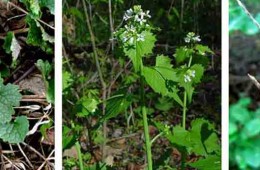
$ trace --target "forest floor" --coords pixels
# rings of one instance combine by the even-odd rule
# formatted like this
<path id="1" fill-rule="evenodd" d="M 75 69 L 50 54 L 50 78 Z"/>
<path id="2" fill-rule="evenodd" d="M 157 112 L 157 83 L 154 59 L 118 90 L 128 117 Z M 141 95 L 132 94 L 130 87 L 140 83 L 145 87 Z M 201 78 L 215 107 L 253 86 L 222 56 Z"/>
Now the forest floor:
<path id="1" fill-rule="evenodd" d="M 0 164 L 0 169 L 42 169 L 49 170 L 54 169 L 54 106 L 47 102 L 46 95 L 46 89 L 43 77 L 40 71 L 35 64 L 39 59 L 47 60 L 51 63 L 53 62 L 54 58 L 53 54 L 47 54 L 38 47 L 29 45 L 26 43 L 29 27 L 26 21 L 27 10 L 23 4 L 16 1 L 12 1 L 5 3 L 1 1 L 0 6 L 0 73 L 4 80 L 4 84 L 13 84 L 19 86 L 19 90 L 22 95 L 22 99 L 20 102 L 20 106 L 15 108 L 15 113 L 13 117 L 20 115 L 26 116 L 29 121 L 29 132 L 23 143 L 15 144 L 9 144 L 1 141 L 0 146 L 0 155 L 1 159 Z M 20 47 L 17 59 L 14 58 L 11 54 L 7 54 L 3 47 L 8 32 L 13 32 Z M 43 14 L 45 23 L 49 24 L 53 23 L 54 17 L 46 17 L 46 10 Z M 51 34 L 55 34 L 53 30 Z"/>

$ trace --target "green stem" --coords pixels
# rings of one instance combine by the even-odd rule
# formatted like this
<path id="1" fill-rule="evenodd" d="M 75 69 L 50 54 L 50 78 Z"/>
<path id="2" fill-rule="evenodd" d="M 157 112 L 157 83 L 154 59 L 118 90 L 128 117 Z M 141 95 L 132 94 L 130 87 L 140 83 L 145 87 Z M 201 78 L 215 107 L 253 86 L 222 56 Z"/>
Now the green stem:
<path id="1" fill-rule="evenodd" d="M 185 89 L 184 94 L 183 109 L 182 123 L 183 129 L 186 129 L 186 121 L 187 105 L 187 92 Z M 186 169 L 185 168 L 185 165 L 186 153 L 182 152 L 181 167 L 182 170 Z M 189 60 L 188 67 L 188 69 L 191 65 L 192 59 L 192 55 Z"/>
<path id="2" fill-rule="evenodd" d="M 186 126 L 186 117 L 187 105 L 186 107 L 187 103 L 187 93 L 185 89 L 184 95 L 183 110 L 182 125 L 185 130 Z"/>
<path id="3" fill-rule="evenodd" d="M 145 102 L 144 97 L 145 99 L 144 88 L 144 79 L 142 75 L 142 66 L 141 68 L 141 73 L 140 77 L 141 81 L 141 104 L 143 120 L 144 132 L 145 138 L 146 150 L 148 166 L 148 170 L 153 170 L 152 161 L 151 142 L 150 141 L 149 129 L 147 115 L 147 111 L 145 106 Z"/>
<path id="4" fill-rule="evenodd" d="M 186 126 L 186 119 L 187 105 L 187 93 L 185 89 L 184 94 L 184 99 L 183 104 L 184 102 L 183 107 L 183 114 L 182 121 L 182 125 L 185 130 Z M 189 60 L 188 67 L 188 69 L 191 65 L 192 59 L 192 55 Z"/>
<path id="5" fill-rule="evenodd" d="M 81 147 L 79 142 L 78 140 L 75 144 L 75 145 L 77 152 L 79 162 L 80 170 L 84 170 L 83 159 L 82 158 Z M 75 128 L 75 126 L 73 122 L 71 120 L 71 124 L 72 128 Z"/>

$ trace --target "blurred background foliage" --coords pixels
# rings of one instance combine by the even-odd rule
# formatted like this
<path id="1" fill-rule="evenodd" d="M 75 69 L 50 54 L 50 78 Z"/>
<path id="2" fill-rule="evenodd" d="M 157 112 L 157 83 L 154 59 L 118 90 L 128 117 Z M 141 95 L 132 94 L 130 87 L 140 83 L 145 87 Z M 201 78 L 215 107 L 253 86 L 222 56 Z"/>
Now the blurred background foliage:
<path id="1" fill-rule="evenodd" d="M 255 76 L 259 81 L 260 77 L 260 50 L 259 29 L 252 21 L 242 8 L 238 4 L 236 0 L 229 0 L 229 15 L 230 19 L 229 21 L 230 43 L 230 78 L 229 82 L 230 86 L 230 101 L 229 126 L 230 162 L 230 169 L 260 169 L 260 145 L 259 141 L 260 135 L 260 124 L 259 117 L 260 99 L 259 90 L 252 84 L 247 75 L 249 73 Z M 260 20 L 260 5 L 258 0 L 243 0 L 242 2 L 255 19 L 259 22 Z"/>

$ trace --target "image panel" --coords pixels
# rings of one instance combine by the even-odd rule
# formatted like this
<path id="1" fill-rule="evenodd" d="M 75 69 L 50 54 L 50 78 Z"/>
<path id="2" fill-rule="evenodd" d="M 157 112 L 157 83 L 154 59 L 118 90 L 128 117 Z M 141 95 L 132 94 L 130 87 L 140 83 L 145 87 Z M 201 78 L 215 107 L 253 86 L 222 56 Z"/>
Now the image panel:
<path id="1" fill-rule="evenodd" d="M 260 86 L 259 82 L 260 78 L 260 48 L 259 44 L 260 20 L 260 3 L 256 0 L 229 0 L 229 45 L 230 43 L 229 52 L 230 55 L 229 60 L 229 105 L 230 103 L 229 111 L 229 163 L 230 169 L 260 169 L 260 121 L 259 117 L 260 113 Z"/>
<path id="2" fill-rule="evenodd" d="M 63 147 L 63 169 L 123 169 L 146 169 L 150 170 L 181 169 L 221 169 L 221 0 L 181 1 L 168 0 L 164 1 L 128 1 L 124 0 L 108 1 L 98 0 L 92 1 L 78 0 L 80 1 L 63 0 L 63 89 Z"/>
<path id="3" fill-rule="evenodd" d="M 25 0 L 21 1 L 15 0 L 4 1 L 0 0 L 0 5 L 0 169 L 5 170 L 15 169 L 17 170 L 54 169 L 54 71 L 54 0 L 44 1 L 29 1 Z"/>

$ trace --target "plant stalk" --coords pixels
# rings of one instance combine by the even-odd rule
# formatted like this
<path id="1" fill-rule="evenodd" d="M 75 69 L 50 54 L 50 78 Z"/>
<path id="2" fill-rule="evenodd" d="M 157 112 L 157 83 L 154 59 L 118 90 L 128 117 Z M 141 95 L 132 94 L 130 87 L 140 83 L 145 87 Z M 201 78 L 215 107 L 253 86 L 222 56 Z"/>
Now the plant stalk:
<path id="1" fill-rule="evenodd" d="M 185 89 L 184 95 L 183 110 L 182 125 L 185 130 L 186 128 L 186 117 L 187 105 L 186 107 L 187 103 L 187 93 Z"/>
<path id="2" fill-rule="evenodd" d="M 185 89 L 184 94 L 183 109 L 183 110 L 182 125 L 185 130 L 186 128 L 186 119 L 187 105 L 187 93 Z M 192 59 L 192 55 L 189 60 L 188 67 L 188 69 L 191 65 Z"/>
<path id="3" fill-rule="evenodd" d="M 93 51 L 97 69 L 99 76 L 100 81 L 102 86 L 102 100 L 105 101 L 106 101 L 107 93 L 107 87 L 103 77 L 102 71 L 100 65 L 98 58 L 98 54 L 96 48 L 95 38 L 91 25 L 90 19 L 87 8 L 85 0 L 82 0 L 83 5 L 85 13 L 86 20 L 88 29 L 90 34 Z M 102 145 L 102 160 L 104 161 L 106 154 L 105 148 L 106 144 L 107 130 L 107 125 L 106 121 L 104 121 L 103 126 L 103 136 L 105 140 L 104 141 Z M 103 102 L 102 107 L 102 111 L 103 115 L 105 115 L 106 103 L 107 102 Z"/>
<path id="4" fill-rule="evenodd" d="M 145 137 L 146 153 L 148 166 L 148 170 L 153 170 L 152 161 L 151 143 L 150 141 L 149 128 L 147 116 L 147 111 L 145 106 L 145 102 L 144 97 L 145 99 L 144 86 L 144 78 L 141 74 L 140 76 L 141 82 L 141 104 L 143 120 L 144 132 Z M 141 68 L 141 73 L 142 73 L 142 66 Z"/>
<path id="5" fill-rule="evenodd" d="M 82 158 L 81 147 L 79 142 L 78 140 L 75 144 L 75 145 L 77 152 L 79 162 L 80 170 L 84 170 L 83 159 Z M 75 128 L 75 126 L 73 122 L 71 120 L 71 127 L 74 128 Z"/>

